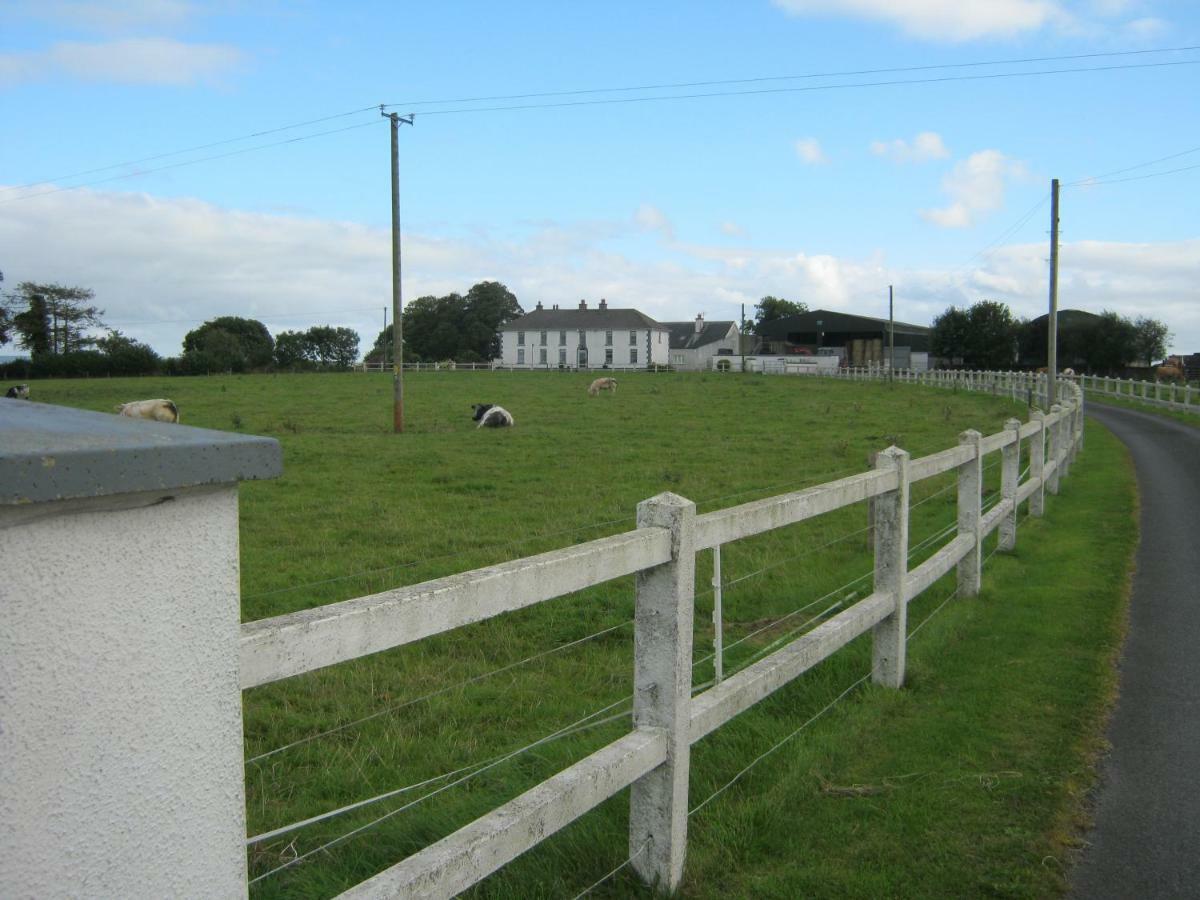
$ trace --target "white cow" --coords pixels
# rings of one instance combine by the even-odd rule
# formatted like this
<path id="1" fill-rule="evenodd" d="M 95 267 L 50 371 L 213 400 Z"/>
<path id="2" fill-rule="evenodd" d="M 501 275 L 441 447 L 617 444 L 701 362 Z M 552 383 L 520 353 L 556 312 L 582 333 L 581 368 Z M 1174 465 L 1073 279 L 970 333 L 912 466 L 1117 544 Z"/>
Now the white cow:
<path id="1" fill-rule="evenodd" d="M 178 408 L 174 402 L 168 399 L 147 399 L 149 400 L 133 401 L 118 405 L 116 409 L 120 415 L 163 422 L 177 423 L 180 419 Z"/>

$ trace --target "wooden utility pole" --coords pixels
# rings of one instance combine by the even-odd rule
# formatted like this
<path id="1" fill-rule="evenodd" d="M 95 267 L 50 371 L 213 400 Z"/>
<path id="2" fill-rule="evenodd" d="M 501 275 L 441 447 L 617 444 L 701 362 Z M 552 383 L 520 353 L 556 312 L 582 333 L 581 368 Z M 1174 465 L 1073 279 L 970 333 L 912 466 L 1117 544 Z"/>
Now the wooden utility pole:
<path id="1" fill-rule="evenodd" d="M 888 333 L 889 343 L 889 366 L 888 381 L 892 382 L 894 378 L 895 361 L 894 348 L 894 321 L 893 286 L 889 284 L 889 329 Z"/>
<path id="2" fill-rule="evenodd" d="M 1056 402 L 1057 346 L 1058 241 L 1059 217 L 1059 179 L 1052 179 L 1051 194 L 1051 237 L 1050 260 L 1047 372 L 1046 410 Z"/>
<path id="3" fill-rule="evenodd" d="M 392 224 L 392 299 L 394 331 L 393 336 L 393 388 L 394 410 L 394 433 L 402 433 L 404 429 L 403 403 L 402 354 L 401 239 L 400 235 L 398 133 L 400 123 L 413 125 L 413 116 L 402 117 L 396 113 L 384 114 L 382 104 L 380 108 L 381 115 L 390 120 L 391 154 L 391 202 Z"/>

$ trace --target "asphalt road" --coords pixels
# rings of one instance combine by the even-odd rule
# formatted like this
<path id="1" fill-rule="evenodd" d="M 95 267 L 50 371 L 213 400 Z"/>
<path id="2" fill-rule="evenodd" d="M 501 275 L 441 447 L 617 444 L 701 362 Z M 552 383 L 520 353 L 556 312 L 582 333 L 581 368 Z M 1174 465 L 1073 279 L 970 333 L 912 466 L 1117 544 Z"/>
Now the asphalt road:
<path id="1" fill-rule="evenodd" d="M 1163 417 L 1094 403 L 1087 413 L 1111 430 L 1131 450 L 1140 492 L 1140 540 L 1132 589 L 1129 632 L 1120 663 L 1118 702 L 1108 735 L 1113 750 L 1102 763 L 1093 830 L 1085 837 L 1089 843 L 1071 877 L 1072 896 L 1081 899 L 1200 898 L 1200 430 Z"/>

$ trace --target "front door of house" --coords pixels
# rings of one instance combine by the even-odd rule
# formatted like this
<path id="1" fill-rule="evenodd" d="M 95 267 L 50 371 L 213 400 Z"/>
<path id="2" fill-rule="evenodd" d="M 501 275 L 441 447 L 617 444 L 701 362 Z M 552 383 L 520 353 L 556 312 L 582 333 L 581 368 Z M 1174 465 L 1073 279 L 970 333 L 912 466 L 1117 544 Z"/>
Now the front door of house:
<path id="1" fill-rule="evenodd" d="M 577 356 L 578 360 L 577 364 L 579 369 L 584 369 L 588 367 L 588 352 L 585 346 L 579 347 Z"/>

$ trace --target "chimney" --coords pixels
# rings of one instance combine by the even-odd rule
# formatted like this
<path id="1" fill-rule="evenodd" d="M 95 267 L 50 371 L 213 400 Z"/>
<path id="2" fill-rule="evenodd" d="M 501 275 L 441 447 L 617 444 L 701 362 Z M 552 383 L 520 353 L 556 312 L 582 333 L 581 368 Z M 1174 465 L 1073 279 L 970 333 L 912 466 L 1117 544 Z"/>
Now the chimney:
<path id="1" fill-rule="evenodd" d="M 699 333 L 703 330 L 704 322 L 703 313 L 697 315 L 694 325 L 695 333 Z"/>
<path id="2" fill-rule="evenodd" d="M 579 303 L 578 310 L 587 310 L 587 305 L 586 300 L 581 299 Z"/>
<path id="3" fill-rule="evenodd" d="M 559 305 L 558 304 L 554 304 L 552 308 L 555 310 L 557 310 L 559 309 Z"/>
<path id="4" fill-rule="evenodd" d="M 536 305 L 536 310 L 540 311 L 544 308 L 542 303 L 539 300 Z"/>
<path id="5" fill-rule="evenodd" d="M 605 299 L 601 298 L 599 305 L 599 310 L 607 310 L 607 303 Z"/>

